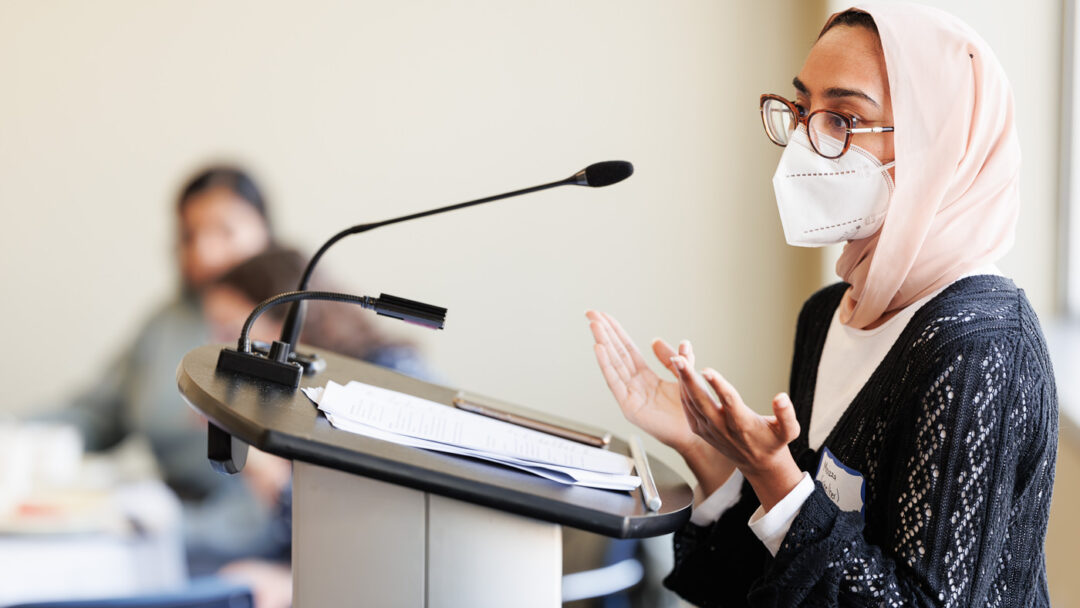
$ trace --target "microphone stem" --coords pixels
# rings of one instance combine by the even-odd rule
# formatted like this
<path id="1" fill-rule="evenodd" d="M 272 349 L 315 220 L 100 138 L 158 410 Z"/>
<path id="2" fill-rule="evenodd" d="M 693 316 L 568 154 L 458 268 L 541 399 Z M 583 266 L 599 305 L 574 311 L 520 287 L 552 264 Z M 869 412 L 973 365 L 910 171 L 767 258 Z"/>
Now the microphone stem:
<path id="1" fill-rule="evenodd" d="M 361 225 L 364 231 L 391 224 L 456 210 L 502 199 L 530 193 L 572 183 L 572 177 L 563 180 L 488 197 L 442 207 L 370 224 Z"/>
<path id="2" fill-rule="evenodd" d="M 528 188 L 411 214 L 378 222 L 358 225 L 346 229 L 334 235 L 320 247 L 312 257 L 305 269 L 296 292 L 305 292 L 312 276 L 314 268 L 325 252 L 334 244 L 345 237 L 388 225 L 456 210 L 502 199 L 521 195 L 565 185 L 579 183 L 577 175 L 566 179 Z M 290 349 L 294 350 L 298 340 L 303 320 L 303 299 L 324 299 L 322 298 L 296 298 L 282 301 L 295 301 L 290 309 L 282 330 L 281 341 L 286 343 Z"/>
<path id="3" fill-rule="evenodd" d="M 373 308 L 373 299 L 368 296 L 357 296 L 343 293 L 319 291 L 307 291 L 297 290 L 276 295 L 261 302 L 253 309 L 243 326 L 238 342 L 237 350 L 244 353 L 251 353 L 250 331 L 256 320 L 268 309 L 279 304 L 307 300 L 317 300 L 343 302 L 357 304 L 364 308 Z"/>

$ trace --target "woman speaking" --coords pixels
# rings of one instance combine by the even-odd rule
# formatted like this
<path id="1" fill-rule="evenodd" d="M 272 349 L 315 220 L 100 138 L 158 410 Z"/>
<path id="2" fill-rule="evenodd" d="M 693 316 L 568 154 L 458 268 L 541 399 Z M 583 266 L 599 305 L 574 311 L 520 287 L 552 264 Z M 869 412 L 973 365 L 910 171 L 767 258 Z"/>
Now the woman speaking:
<path id="1" fill-rule="evenodd" d="M 794 246 L 816 246 L 847 242 L 836 269 L 843 282 L 822 289 L 805 303 L 797 323 L 789 392 L 774 397 L 771 416 L 761 416 L 745 405 L 735 388 L 713 369 L 698 371 L 690 343 L 653 342 L 653 352 L 676 378 L 667 382 L 651 372 L 637 347 L 611 315 L 588 312 L 601 373 L 628 419 L 683 455 L 701 491 L 690 522 L 675 535 L 675 567 L 664 583 L 701 606 L 1049 606 L 1043 552 L 1057 445 L 1057 400 L 1053 375 L 1039 323 L 1025 295 L 993 265 L 1011 247 L 1018 213 L 1020 156 L 1011 90 L 994 53 L 974 31 L 951 15 L 923 6 L 888 2 L 836 13 L 827 23 L 794 81 L 794 99 L 763 94 L 760 109 L 767 137 L 784 148 L 773 182 L 785 239 Z"/>

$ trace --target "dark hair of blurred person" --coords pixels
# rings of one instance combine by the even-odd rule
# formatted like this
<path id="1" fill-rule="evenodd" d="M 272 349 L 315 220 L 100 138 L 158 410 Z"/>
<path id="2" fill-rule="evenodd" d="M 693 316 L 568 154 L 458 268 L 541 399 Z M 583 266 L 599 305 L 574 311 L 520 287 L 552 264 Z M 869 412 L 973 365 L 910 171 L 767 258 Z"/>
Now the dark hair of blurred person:
<path id="1" fill-rule="evenodd" d="M 274 247 L 234 267 L 203 289 L 203 310 L 215 340 L 221 342 L 236 341 L 244 322 L 256 304 L 275 295 L 295 289 L 308 260 L 293 249 Z M 379 328 L 380 320 L 372 313 L 352 304 L 316 301 L 308 303 L 300 342 L 380 365 L 417 377 L 428 377 L 420 362 L 414 346 L 407 341 L 391 337 Z M 253 339 L 271 341 L 279 336 L 289 305 L 279 305 L 268 310 L 258 321 L 252 331 Z M 315 273 L 309 286 L 312 290 L 343 291 L 323 275 Z"/>
<path id="2" fill-rule="evenodd" d="M 268 248 L 273 242 L 271 226 L 263 194 L 250 176 L 241 169 L 225 166 L 210 167 L 197 174 L 182 188 L 178 201 L 177 210 L 179 218 L 179 256 L 181 276 L 185 287 L 199 288 L 240 262 Z"/>

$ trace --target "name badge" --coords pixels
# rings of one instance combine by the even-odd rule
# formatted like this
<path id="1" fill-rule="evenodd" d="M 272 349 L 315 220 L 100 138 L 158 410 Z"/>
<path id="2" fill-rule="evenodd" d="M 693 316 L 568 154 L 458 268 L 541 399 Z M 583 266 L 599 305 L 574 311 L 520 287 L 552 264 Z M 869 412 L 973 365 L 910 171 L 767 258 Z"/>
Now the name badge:
<path id="1" fill-rule="evenodd" d="M 858 471 L 841 463 L 827 447 L 823 447 L 821 457 L 815 479 L 822 484 L 827 495 L 842 511 L 858 512 L 865 517 L 865 479 Z"/>

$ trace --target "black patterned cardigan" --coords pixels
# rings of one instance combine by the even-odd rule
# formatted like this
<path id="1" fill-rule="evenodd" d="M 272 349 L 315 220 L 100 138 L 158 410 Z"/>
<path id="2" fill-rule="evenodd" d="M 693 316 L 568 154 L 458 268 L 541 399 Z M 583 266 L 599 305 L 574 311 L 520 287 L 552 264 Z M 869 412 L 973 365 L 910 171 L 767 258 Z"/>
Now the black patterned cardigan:
<path id="1" fill-rule="evenodd" d="M 1038 320 L 1024 294 L 1008 278 L 982 274 L 957 281 L 919 309 L 823 443 L 842 462 L 865 476 L 865 515 L 838 510 L 817 482 L 774 558 L 746 525 L 759 502 L 745 481 L 740 501 L 709 527 L 688 524 L 675 535 L 675 567 L 664 584 L 699 606 L 1049 606 L 1044 549 L 1057 446 L 1057 398 L 1052 368 Z M 820 457 L 807 441 L 818 364 L 831 319 L 847 286 L 839 283 L 819 291 L 804 304 L 797 327 L 790 387 L 802 434 L 789 446 L 800 468 L 814 474 Z"/>

